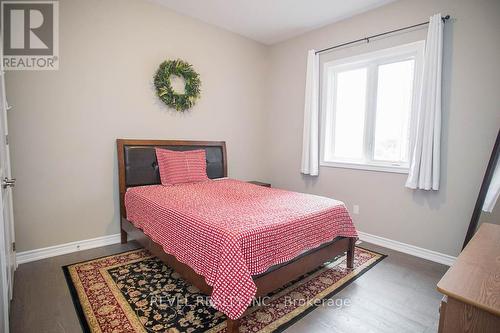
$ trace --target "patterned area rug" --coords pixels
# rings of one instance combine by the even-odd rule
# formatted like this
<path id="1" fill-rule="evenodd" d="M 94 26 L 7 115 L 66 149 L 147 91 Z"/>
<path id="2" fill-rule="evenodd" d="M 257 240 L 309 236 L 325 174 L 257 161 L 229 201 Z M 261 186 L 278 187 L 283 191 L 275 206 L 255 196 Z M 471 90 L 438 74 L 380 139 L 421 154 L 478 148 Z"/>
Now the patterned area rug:
<path id="1" fill-rule="evenodd" d="M 184 281 L 179 275 L 145 250 L 141 249 L 65 266 L 63 268 L 83 330 L 87 332 L 117 333 L 122 332 L 224 332 L 226 316 L 211 307 L 209 297 L 200 293 L 198 289 Z M 240 332 L 279 332 L 288 327 L 318 306 L 348 306 L 347 300 L 330 298 L 385 257 L 381 254 L 361 248 L 356 247 L 354 269 L 346 269 L 346 255 L 340 256 L 269 295 L 260 299 L 256 299 L 241 321 Z"/>

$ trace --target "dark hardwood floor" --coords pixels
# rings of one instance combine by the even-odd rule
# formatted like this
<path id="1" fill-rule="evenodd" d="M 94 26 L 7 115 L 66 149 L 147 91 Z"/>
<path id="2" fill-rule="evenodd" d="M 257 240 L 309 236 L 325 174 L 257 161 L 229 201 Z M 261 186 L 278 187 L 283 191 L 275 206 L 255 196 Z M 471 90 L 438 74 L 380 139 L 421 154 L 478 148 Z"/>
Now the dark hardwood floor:
<path id="1" fill-rule="evenodd" d="M 438 309 L 441 297 L 436 290 L 436 284 L 446 271 L 448 266 L 438 264 L 363 242 L 360 246 L 389 255 L 388 257 L 337 294 L 333 299 L 343 299 L 346 305 L 338 307 L 326 306 L 318 308 L 286 330 L 286 332 L 437 332 Z M 118 244 L 56 257 L 20 265 L 16 272 L 11 317 L 11 333 L 49 333 L 66 332 L 75 333 L 81 330 L 64 277 L 61 266 L 132 249 L 139 247 L 135 242 L 124 245 Z"/>

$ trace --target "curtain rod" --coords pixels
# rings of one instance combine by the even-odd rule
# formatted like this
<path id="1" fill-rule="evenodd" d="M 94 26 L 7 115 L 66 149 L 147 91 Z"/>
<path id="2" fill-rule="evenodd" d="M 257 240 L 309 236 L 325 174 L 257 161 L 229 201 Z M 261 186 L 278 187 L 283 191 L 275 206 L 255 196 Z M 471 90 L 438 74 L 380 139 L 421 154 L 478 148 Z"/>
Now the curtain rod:
<path id="1" fill-rule="evenodd" d="M 390 34 L 397 32 L 406 30 L 425 25 L 429 24 L 429 20 L 421 23 L 389 31 L 385 32 L 359 39 L 344 43 L 333 46 L 323 49 L 316 51 L 315 54 L 319 54 L 325 52 L 338 48 L 352 44 L 360 42 L 365 41 L 369 43 L 371 39 Z M 450 15 L 445 15 L 447 16 L 442 17 L 443 22 L 445 22 L 450 19 Z"/>

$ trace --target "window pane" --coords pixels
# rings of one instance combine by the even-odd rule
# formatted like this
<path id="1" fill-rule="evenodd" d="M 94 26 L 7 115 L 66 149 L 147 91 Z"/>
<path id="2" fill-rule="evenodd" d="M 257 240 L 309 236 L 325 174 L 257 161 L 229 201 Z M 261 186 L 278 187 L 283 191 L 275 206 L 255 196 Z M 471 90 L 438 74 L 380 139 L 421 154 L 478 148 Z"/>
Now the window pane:
<path id="1" fill-rule="evenodd" d="M 364 119 L 365 115 L 366 88 L 367 72 L 367 68 L 361 68 L 338 73 L 336 83 L 336 91 L 334 141 L 334 157 L 342 159 L 361 159 L 363 156 Z"/>
<path id="2" fill-rule="evenodd" d="M 374 143 L 374 160 L 398 162 L 406 162 L 409 160 L 408 156 L 410 128 L 410 119 L 412 99 L 412 93 L 414 73 L 414 60 L 404 61 L 378 66 L 378 76 L 377 99 L 376 117 Z"/>

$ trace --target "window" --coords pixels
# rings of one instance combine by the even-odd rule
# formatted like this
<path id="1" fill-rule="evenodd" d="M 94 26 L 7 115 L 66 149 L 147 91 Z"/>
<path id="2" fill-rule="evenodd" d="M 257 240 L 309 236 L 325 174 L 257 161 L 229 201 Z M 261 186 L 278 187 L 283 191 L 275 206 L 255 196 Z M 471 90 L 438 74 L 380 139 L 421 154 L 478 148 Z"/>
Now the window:
<path id="1" fill-rule="evenodd" d="M 324 63 L 322 98 L 322 125 L 321 166 L 343 167 L 404 173 L 408 171 L 412 138 L 414 134 L 415 112 L 422 66 L 424 41 L 417 42 L 353 57 Z"/>

